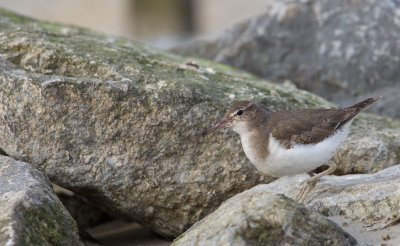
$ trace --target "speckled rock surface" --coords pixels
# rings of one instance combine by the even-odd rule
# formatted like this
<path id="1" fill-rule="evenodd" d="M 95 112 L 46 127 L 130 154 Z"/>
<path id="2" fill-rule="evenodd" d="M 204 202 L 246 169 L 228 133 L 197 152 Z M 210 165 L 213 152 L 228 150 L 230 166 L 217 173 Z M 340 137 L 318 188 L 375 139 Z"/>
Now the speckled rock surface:
<path id="1" fill-rule="evenodd" d="M 353 123 L 351 136 L 346 140 L 332 161 L 338 165 L 338 169 L 335 174 L 354 174 L 373 173 L 395 164 L 399 163 L 400 155 L 400 125 L 398 121 L 394 121 L 387 118 L 374 116 L 375 115 L 363 115 L 357 117 Z"/>
<path id="2" fill-rule="evenodd" d="M 373 174 L 366 174 L 335 176 L 324 176 L 307 198 L 307 207 L 315 209 L 327 216 L 336 216 L 343 215 L 349 218 L 362 221 L 367 224 L 378 223 L 383 223 L 388 219 L 399 215 L 400 211 L 400 165 L 396 165 Z M 305 174 L 292 177 L 285 177 L 268 184 L 255 187 L 256 190 L 272 191 L 279 194 L 284 194 L 290 197 L 294 198 L 298 191 L 301 183 L 306 178 Z"/>
<path id="3" fill-rule="evenodd" d="M 351 236 L 343 231 L 340 227 L 316 212 L 311 211 L 282 195 L 275 195 L 266 191 L 261 191 L 252 189 L 237 195 L 223 203 L 217 210 L 197 223 L 186 232 L 174 241 L 172 245 L 176 246 L 181 245 L 282 245 L 356 245 L 356 240 Z"/>
<path id="4" fill-rule="evenodd" d="M 374 107 L 375 112 L 399 118 L 400 110 L 392 110 L 400 107 L 399 95 L 391 92 L 390 88 L 394 86 L 399 90 L 397 85 L 400 72 L 398 65 L 400 58 L 400 2 L 396 0 L 374 0 L 356 1 L 340 0 L 336 1 L 326 0 L 284 0 L 282 1 L 266 1 L 266 10 L 265 14 L 237 24 L 214 40 L 194 42 L 185 46 L 178 47 L 174 50 L 181 54 L 203 57 L 234 66 L 251 72 L 261 77 L 277 81 L 291 80 L 300 88 L 311 91 L 342 105 L 359 100 L 371 94 L 375 96 L 382 95 L 385 107 Z"/>
<path id="5" fill-rule="evenodd" d="M 400 240 L 400 225 L 383 228 L 382 226 L 400 215 L 400 165 L 396 165 L 373 174 L 367 174 L 336 176 L 325 176 L 321 180 L 307 197 L 305 202 L 307 208 L 318 211 L 329 218 L 337 222 L 344 221 L 344 229 L 359 239 L 359 244 L 364 245 L 368 244 L 375 245 L 379 245 L 383 244 L 392 245 L 397 245 Z M 294 198 L 301 187 L 301 182 L 305 180 L 308 176 L 304 175 L 299 175 L 292 177 L 285 177 L 268 184 L 255 186 L 252 190 L 260 192 L 272 192 L 278 194 L 283 194 L 289 197 Z"/>
<path id="6" fill-rule="evenodd" d="M 27 163 L 16 161 L 8 157 L 0 156 L 0 245 L 14 246 L 21 245 L 81 245 L 78 234 L 78 230 L 75 222 L 55 194 L 52 189 L 48 179 L 37 170 Z"/>
<path id="7" fill-rule="evenodd" d="M 194 60 L 197 65 L 192 65 L 184 58 L 147 48 L 140 44 L 128 40 L 105 36 L 82 29 L 31 20 L 0 10 L 0 134 L 0 147 L 8 155 L 31 163 L 46 174 L 54 183 L 71 190 L 100 205 L 110 212 L 138 222 L 165 236 L 177 236 L 197 221 L 216 209 L 226 199 L 257 184 L 272 181 L 270 177 L 263 177 L 249 162 L 242 151 L 238 136 L 230 132 L 206 136 L 202 135 L 203 130 L 219 119 L 233 99 L 253 99 L 275 110 L 308 107 L 328 107 L 333 105 L 312 94 L 287 86 L 278 86 L 222 65 L 202 60 Z M 353 134 L 335 161 L 339 166 L 338 172 L 371 172 L 400 162 L 400 123 L 375 116 L 360 116 L 354 123 Z"/>
<path id="8" fill-rule="evenodd" d="M 306 207 L 311 210 L 320 212 L 329 219 L 335 221 L 358 240 L 359 245 L 397 245 L 400 239 L 400 224 L 382 228 L 386 223 L 400 215 L 400 164 L 383 170 L 374 174 L 349 175 L 341 176 L 324 176 L 312 192 L 307 196 Z M 254 231 L 256 236 L 252 235 L 251 239 L 256 240 L 273 230 L 270 224 L 261 222 L 267 219 L 271 223 L 281 216 L 297 221 L 288 215 L 296 215 L 300 207 L 288 209 L 294 213 L 285 212 L 286 207 L 282 205 L 272 206 L 274 200 L 281 199 L 277 194 L 282 194 L 294 198 L 302 186 L 302 182 L 309 176 L 303 175 L 281 178 L 271 183 L 257 186 L 234 197 L 227 201 L 215 212 L 196 224 L 179 238 L 175 241 L 175 245 L 220 245 L 224 243 L 228 245 L 246 245 L 250 244 L 246 237 L 244 232 Z M 265 237 L 277 245 L 283 241 L 283 237 L 272 237 L 281 234 L 276 233 Z M 280 229 L 285 228 L 293 228 L 293 226 L 283 226 L 280 224 L 291 225 L 286 219 L 286 223 L 279 222 Z M 321 233 L 309 233 L 315 235 L 321 235 Z M 251 241 L 259 245 L 260 241 Z M 296 237 L 302 233 L 295 233 Z M 308 245 L 312 242 L 303 242 Z M 297 244 L 302 245 L 300 240 Z"/>

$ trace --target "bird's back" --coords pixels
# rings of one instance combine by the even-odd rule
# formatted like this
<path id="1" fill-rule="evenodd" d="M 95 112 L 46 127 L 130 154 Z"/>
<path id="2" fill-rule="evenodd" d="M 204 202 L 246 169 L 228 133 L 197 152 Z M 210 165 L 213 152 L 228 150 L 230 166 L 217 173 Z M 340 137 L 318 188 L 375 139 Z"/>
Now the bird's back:
<path id="1" fill-rule="evenodd" d="M 296 144 L 310 144 L 317 143 L 333 135 L 345 125 L 351 122 L 357 114 L 370 105 L 378 100 L 378 98 L 370 98 L 352 106 L 341 109 L 307 109 L 283 111 L 272 113 L 267 124 L 271 133 L 281 144 L 287 148 L 289 148 Z"/>

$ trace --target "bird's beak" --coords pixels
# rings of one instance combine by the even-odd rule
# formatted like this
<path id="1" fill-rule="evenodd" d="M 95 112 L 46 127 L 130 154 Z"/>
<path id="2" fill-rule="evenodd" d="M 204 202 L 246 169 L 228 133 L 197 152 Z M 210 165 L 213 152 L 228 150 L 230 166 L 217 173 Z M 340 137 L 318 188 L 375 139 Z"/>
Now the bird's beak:
<path id="1" fill-rule="evenodd" d="M 203 134 L 206 134 L 214 132 L 222 128 L 225 128 L 230 126 L 230 123 L 233 121 L 229 118 L 225 118 L 213 126 L 209 128 L 205 131 L 204 132 Z"/>

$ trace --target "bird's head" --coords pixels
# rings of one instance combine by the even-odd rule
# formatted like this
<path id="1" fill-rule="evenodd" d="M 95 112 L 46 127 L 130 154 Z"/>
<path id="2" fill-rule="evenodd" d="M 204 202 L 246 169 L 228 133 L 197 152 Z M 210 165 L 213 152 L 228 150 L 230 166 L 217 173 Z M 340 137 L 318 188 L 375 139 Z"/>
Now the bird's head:
<path id="1" fill-rule="evenodd" d="M 263 115 L 264 110 L 255 103 L 251 101 L 237 101 L 229 108 L 224 118 L 216 124 L 208 129 L 207 129 L 205 133 L 209 133 L 214 132 L 220 129 L 227 128 L 231 128 L 236 132 L 240 134 L 248 131 L 252 124 L 252 123 L 257 122 L 257 118 Z"/>

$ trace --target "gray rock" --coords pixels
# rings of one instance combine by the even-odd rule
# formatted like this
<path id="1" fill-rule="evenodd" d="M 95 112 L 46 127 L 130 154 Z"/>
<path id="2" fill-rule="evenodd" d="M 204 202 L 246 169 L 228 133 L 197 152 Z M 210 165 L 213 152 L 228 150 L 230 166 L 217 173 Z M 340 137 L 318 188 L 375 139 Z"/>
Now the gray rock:
<path id="1" fill-rule="evenodd" d="M 37 170 L 27 163 L 16 161 L 8 157 L 0 156 L 0 206 L 1 210 L 0 217 L 0 245 L 7 245 L 81 245 L 79 239 L 77 227 L 75 222 L 54 193 L 48 179 Z"/>
<path id="2" fill-rule="evenodd" d="M 311 211 L 282 195 L 275 195 L 264 189 L 251 189 L 235 196 L 225 202 L 214 212 L 198 222 L 186 232 L 174 241 L 172 245 L 176 246 L 181 245 L 356 245 L 356 240 L 334 223 L 315 212 Z"/>
<path id="3" fill-rule="evenodd" d="M 231 132 L 206 136 L 202 135 L 203 130 L 219 119 L 234 99 L 253 99 L 275 110 L 305 107 L 331 107 L 330 103 L 310 93 L 287 86 L 281 86 L 259 80 L 248 74 L 234 70 L 226 66 L 202 60 L 193 60 L 197 65 L 189 64 L 187 59 L 148 48 L 128 40 L 105 36 L 82 29 L 32 20 L 4 11 L 0 12 L 0 147 L 10 156 L 29 162 L 49 176 L 53 182 L 84 196 L 91 201 L 104 207 L 107 211 L 138 222 L 165 236 L 178 236 L 197 221 L 216 209 L 226 199 L 257 184 L 272 181 L 271 177 L 263 177 L 246 159 L 237 136 Z M 400 123 L 375 116 L 360 116 L 354 123 L 353 134 L 336 159 L 340 172 L 371 172 L 400 162 Z"/>
<path id="4" fill-rule="evenodd" d="M 214 40 L 193 42 L 174 49 L 177 53 L 211 59 L 249 71 L 261 77 L 282 82 L 288 79 L 295 83 L 298 87 L 311 91 L 342 105 L 353 102 L 370 94 L 377 96 L 382 89 L 388 90 L 397 84 L 400 76 L 398 65 L 400 61 L 400 6 L 398 1 L 388 0 L 376 0 L 356 1 L 340 0 L 336 1 L 324 0 L 285 0 L 281 1 L 266 1 L 266 13 L 236 25 Z M 399 108 L 398 94 L 388 93 L 384 102 L 387 107 L 375 108 L 376 112 L 400 118 L 400 111 L 391 108 Z"/>
<path id="5" fill-rule="evenodd" d="M 317 210 L 327 216 L 337 216 L 342 215 L 348 218 L 364 222 L 366 224 L 383 224 L 389 219 L 399 215 L 400 207 L 400 165 L 396 165 L 373 174 L 346 175 L 342 176 L 324 176 L 321 180 L 307 197 L 307 207 Z M 294 198 L 301 186 L 301 182 L 307 178 L 307 175 L 298 175 L 293 177 L 284 177 L 266 185 L 260 185 L 252 189 L 259 191 L 268 191 L 280 194 L 284 194 L 289 197 Z"/>
<path id="6" fill-rule="evenodd" d="M 336 174 L 354 174 L 373 173 L 399 163 L 400 155 L 400 125 L 398 121 L 393 121 L 386 118 L 373 116 L 374 115 L 364 115 L 355 119 L 351 135 L 344 143 L 332 161 L 339 165 Z"/>
<path id="7" fill-rule="evenodd" d="M 282 244 L 284 229 L 275 234 L 270 232 L 275 232 L 271 224 L 279 229 L 286 228 L 304 229 L 304 225 L 296 227 L 299 223 L 296 216 L 305 209 L 294 204 L 291 200 L 282 198 L 286 196 L 294 198 L 302 186 L 302 182 L 309 176 L 305 175 L 298 175 L 293 177 L 283 177 L 271 183 L 257 186 L 234 197 L 222 204 L 219 209 L 196 224 L 175 241 L 174 245 L 239 245 L 266 244 L 275 245 Z M 351 232 L 360 245 L 379 245 L 383 244 L 396 245 L 400 239 L 400 225 L 396 225 L 386 228 L 382 228 L 388 221 L 400 215 L 400 164 L 383 170 L 374 174 L 335 176 L 324 176 L 308 196 L 306 207 L 312 211 L 318 211 L 332 220 L 342 224 L 345 230 Z M 295 241 L 288 244 L 309 245 L 312 241 Z M 306 228 L 310 235 L 320 235 L 325 233 L 312 232 L 313 228 Z M 313 220 L 308 219 L 299 222 L 315 225 Z M 263 236 L 263 237 L 272 241 L 256 241 Z M 252 231 L 251 242 L 246 235 Z M 315 216 L 320 217 L 306 210 L 306 214 Z M 291 235 L 304 236 L 301 232 Z M 332 235 L 326 236 L 332 240 Z M 325 230 L 321 226 L 319 230 Z"/>
<path id="8" fill-rule="evenodd" d="M 318 211 L 332 220 L 342 224 L 345 230 L 355 237 L 360 245 L 397 245 L 400 240 L 400 225 L 396 225 L 385 227 L 383 226 L 400 215 L 400 165 L 396 165 L 383 170 L 374 174 L 368 174 L 337 176 L 324 176 L 307 197 L 306 204 L 307 208 Z M 253 188 L 254 192 L 272 192 L 278 194 L 283 194 L 289 197 L 294 198 L 302 186 L 302 182 L 308 177 L 305 175 L 298 175 L 293 177 L 285 177 L 268 184 L 258 186 Z"/>

